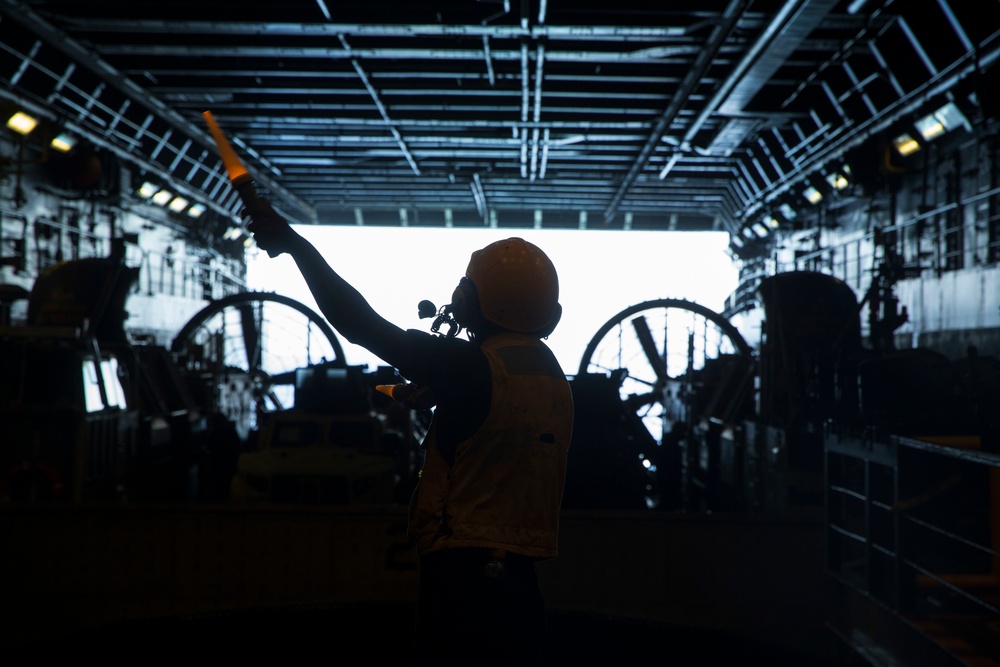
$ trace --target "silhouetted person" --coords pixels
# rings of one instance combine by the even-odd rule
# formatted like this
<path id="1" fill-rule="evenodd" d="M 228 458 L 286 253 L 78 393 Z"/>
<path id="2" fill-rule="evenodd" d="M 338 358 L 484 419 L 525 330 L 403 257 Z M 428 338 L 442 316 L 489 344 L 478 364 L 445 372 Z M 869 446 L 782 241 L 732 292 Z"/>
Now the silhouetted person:
<path id="1" fill-rule="evenodd" d="M 376 314 L 363 297 L 328 265 L 316 249 L 281 220 L 266 219 L 249 225 L 259 247 L 271 253 L 290 252 L 327 320 L 349 341 L 363 346 L 396 368 L 410 383 L 431 390 L 437 405 L 424 445 L 422 474 L 410 504 L 408 531 L 420 558 L 420 578 L 413 646 L 414 665 L 523 665 L 537 662 L 545 630 L 545 610 L 535 571 L 536 561 L 556 557 L 558 520 L 573 420 L 572 395 L 564 373 L 543 340 L 560 320 L 557 274 L 550 260 L 539 248 L 517 237 L 496 242 L 474 253 L 438 323 L 448 322 L 448 336 L 401 329 Z M 469 340 L 454 336 L 464 328 Z"/>

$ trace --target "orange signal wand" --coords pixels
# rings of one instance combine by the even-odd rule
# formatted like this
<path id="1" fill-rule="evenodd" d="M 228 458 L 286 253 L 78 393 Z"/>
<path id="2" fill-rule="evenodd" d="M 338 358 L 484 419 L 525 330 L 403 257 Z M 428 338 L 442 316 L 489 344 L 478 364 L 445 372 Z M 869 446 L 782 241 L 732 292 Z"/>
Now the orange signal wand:
<path id="1" fill-rule="evenodd" d="M 245 176 L 249 176 L 249 172 L 239 158 L 219 126 L 211 111 L 204 111 L 203 114 L 210 132 L 214 139 L 228 176 L 230 180 L 234 185 Z"/>
<path id="2" fill-rule="evenodd" d="M 414 409 L 429 409 L 435 405 L 435 401 L 432 393 L 425 387 L 421 387 L 408 383 L 402 383 L 400 384 L 386 385 L 380 384 L 375 386 L 376 390 L 392 399 L 403 403 Z"/>
<path id="3" fill-rule="evenodd" d="M 378 384 L 374 388 L 381 393 L 395 400 L 401 399 L 402 392 L 398 388 L 402 386 L 398 384 L 390 385 Z M 400 396 L 396 396 L 396 394 L 400 394 Z"/>
<path id="4" fill-rule="evenodd" d="M 209 130 L 214 139 L 231 184 L 238 193 L 247 212 L 253 221 L 259 225 L 266 224 L 270 217 L 277 215 L 266 200 L 262 199 L 257 192 L 253 178 L 238 156 L 216 121 L 211 111 L 206 110 L 202 114 L 206 121 Z M 268 251 L 269 256 L 274 257 L 274 253 Z"/>

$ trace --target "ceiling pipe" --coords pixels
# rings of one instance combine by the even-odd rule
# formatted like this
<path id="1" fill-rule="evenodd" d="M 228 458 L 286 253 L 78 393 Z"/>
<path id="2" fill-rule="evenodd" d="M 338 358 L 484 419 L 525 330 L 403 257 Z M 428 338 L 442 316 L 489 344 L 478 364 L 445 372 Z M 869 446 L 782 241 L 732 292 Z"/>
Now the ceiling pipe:
<path id="1" fill-rule="evenodd" d="M 419 176 L 421 172 L 409 148 L 390 117 L 388 111 L 382 102 L 378 92 L 371 83 L 365 71 L 356 58 L 351 58 L 351 63 L 369 94 L 406 160 L 415 174 Z M 339 40 L 346 51 L 351 52 L 351 48 L 344 35 L 339 35 Z"/>
<path id="2" fill-rule="evenodd" d="M 670 124 L 676 118 L 699 83 L 706 75 L 714 57 L 730 35 L 750 3 L 745 0 L 732 0 L 721 15 L 721 20 L 712 31 L 704 47 L 700 49 L 693 66 L 689 69 L 667 107 L 655 123 L 652 130 L 639 154 L 615 192 L 604 212 L 605 225 L 612 222 L 625 195 L 632 187 L 655 150 Z"/>
<path id="3" fill-rule="evenodd" d="M 536 63 L 533 116 L 532 119 L 535 125 L 532 131 L 532 152 L 530 170 L 530 181 L 536 180 L 538 165 L 539 141 L 540 129 L 537 123 L 540 123 L 542 96 L 543 66 L 545 55 L 545 48 L 544 44 L 538 44 L 536 54 Z"/>
<path id="4" fill-rule="evenodd" d="M 666 39 L 686 36 L 690 30 L 684 27 L 668 26 L 595 26 L 541 25 L 542 21 L 537 26 L 472 24 L 463 25 L 441 24 L 266 23 L 251 22 L 187 21 L 184 25 L 185 32 L 190 34 L 268 36 L 336 36 L 342 34 L 359 37 L 406 37 L 429 36 L 466 37 L 490 36 L 490 38 L 507 40 L 529 37 L 571 41 L 587 40 L 620 42 L 626 39 L 631 42 L 660 42 Z M 79 18 L 66 17 L 65 23 L 73 29 L 99 32 L 150 33 L 169 34 L 177 29 L 171 21 Z M 503 12 L 486 21 L 507 13 Z"/>
<path id="5" fill-rule="evenodd" d="M 495 73 L 492 62 L 492 58 L 490 50 L 489 39 L 488 35 L 483 35 L 482 39 L 483 41 L 483 47 L 484 55 L 490 87 L 494 87 L 496 79 L 495 77 Z"/>
<path id="6" fill-rule="evenodd" d="M 520 172 L 521 178 L 527 178 L 528 173 L 527 162 L 527 128 L 525 124 L 527 123 L 529 114 L 529 96 L 530 80 L 528 48 L 526 41 L 522 41 L 520 48 L 521 60 L 521 82 L 522 93 L 521 120 L 522 124 L 519 130 L 521 143 L 520 156 Z"/>

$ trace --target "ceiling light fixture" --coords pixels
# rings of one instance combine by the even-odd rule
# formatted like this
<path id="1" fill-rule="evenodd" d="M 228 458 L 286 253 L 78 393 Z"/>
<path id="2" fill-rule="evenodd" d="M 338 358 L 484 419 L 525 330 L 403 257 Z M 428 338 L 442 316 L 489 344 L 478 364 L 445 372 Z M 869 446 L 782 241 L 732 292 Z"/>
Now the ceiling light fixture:
<path id="1" fill-rule="evenodd" d="M 964 127 L 968 130 L 972 130 L 966 117 L 953 102 L 949 102 L 932 113 L 916 121 L 915 126 L 925 140 L 929 141 L 959 127 Z"/>
<path id="2" fill-rule="evenodd" d="M 153 202 L 158 205 L 163 206 L 167 205 L 173 198 L 173 194 L 166 190 L 161 189 L 154 194 L 152 198 Z"/>
<path id="3" fill-rule="evenodd" d="M 6 123 L 7 127 L 22 135 L 26 135 L 32 132 L 38 124 L 37 119 L 23 112 L 19 111 L 10 117 Z"/>
<path id="4" fill-rule="evenodd" d="M 178 213 L 184 210 L 188 205 L 188 200 L 179 196 L 172 199 L 167 207 L 171 210 Z"/>
<path id="5" fill-rule="evenodd" d="M 915 126 L 920 133 L 924 140 L 929 141 L 934 139 L 944 134 L 945 130 L 944 125 L 932 114 L 930 114 L 916 121 Z"/>
<path id="6" fill-rule="evenodd" d="M 845 165 L 843 167 L 827 175 L 826 178 L 827 182 L 834 188 L 839 191 L 845 189 L 850 183 L 850 170 L 849 166 Z"/>
<path id="7" fill-rule="evenodd" d="M 812 204 L 816 204 L 824 198 L 821 192 L 813 186 L 810 185 L 804 190 L 803 195 L 808 202 Z"/>
<path id="8" fill-rule="evenodd" d="M 59 134 L 51 140 L 50 145 L 55 150 L 65 153 L 69 152 L 76 144 L 76 139 L 66 134 Z"/>
<path id="9" fill-rule="evenodd" d="M 920 144 L 908 133 L 904 133 L 892 139 L 892 144 L 898 153 L 903 156 L 908 156 L 920 150 Z"/>

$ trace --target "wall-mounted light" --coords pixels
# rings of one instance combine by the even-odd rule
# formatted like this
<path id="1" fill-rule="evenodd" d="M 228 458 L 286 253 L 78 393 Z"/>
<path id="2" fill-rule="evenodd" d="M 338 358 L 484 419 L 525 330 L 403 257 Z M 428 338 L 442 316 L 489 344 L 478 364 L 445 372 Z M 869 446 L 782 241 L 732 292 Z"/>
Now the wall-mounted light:
<path id="1" fill-rule="evenodd" d="M 137 192 L 142 197 L 146 199 L 150 198 L 159 191 L 159 187 L 154 184 L 150 182 L 146 181 L 140 187 Z"/>
<path id="2" fill-rule="evenodd" d="M 152 200 L 155 204 L 162 206 L 166 206 L 173 198 L 173 194 L 165 189 L 160 189 L 153 195 Z"/>
<path id="3" fill-rule="evenodd" d="M 6 123 L 7 127 L 22 135 L 27 135 L 31 133 L 38 124 L 39 120 L 23 112 L 18 111 L 9 118 Z"/>
<path id="4" fill-rule="evenodd" d="M 823 195 L 818 189 L 811 185 L 803 191 L 803 196 L 808 202 L 812 204 L 816 204 L 823 199 Z"/>
<path id="5" fill-rule="evenodd" d="M 56 150 L 67 154 L 77 143 L 76 139 L 71 136 L 64 133 L 60 133 L 51 140 L 50 147 Z"/>
<path id="6" fill-rule="evenodd" d="M 959 127 L 970 129 L 968 121 L 956 105 L 952 102 L 948 102 L 940 108 L 915 122 L 915 126 L 925 141 L 929 141 Z"/>
<path id="7" fill-rule="evenodd" d="M 920 133 L 924 140 L 928 141 L 932 140 L 945 133 L 944 125 L 932 114 L 931 114 L 916 121 L 915 126 Z"/>
<path id="8" fill-rule="evenodd" d="M 828 174 L 826 177 L 827 182 L 835 189 L 839 191 L 845 189 L 850 183 L 850 167 L 847 165 L 843 165 L 842 167 Z"/>
<path id="9" fill-rule="evenodd" d="M 176 214 L 185 213 L 192 218 L 199 218 L 206 212 L 207 206 L 200 203 L 191 203 L 190 199 L 183 196 L 177 195 L 155 183 L 150 181 L 144 181 L 136 191 L 138 197 L 148 200 L 157 205 L 165 207 Z"/>
<path id="10" fill-rule="evenodd" d="M 903 133 L 892 139 L 892 145 L 901 156 L 908 156 L 920 150 L 920 144 L 908 133 Z"/>
<path id="11" fill-rule="evenodd" d="M 784 201 L 779 207 L 779 211 L 786 221 L 790 221 L 794 220 L 797 216 L 797 212 L 790 203 Z"/>

